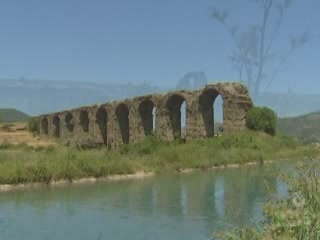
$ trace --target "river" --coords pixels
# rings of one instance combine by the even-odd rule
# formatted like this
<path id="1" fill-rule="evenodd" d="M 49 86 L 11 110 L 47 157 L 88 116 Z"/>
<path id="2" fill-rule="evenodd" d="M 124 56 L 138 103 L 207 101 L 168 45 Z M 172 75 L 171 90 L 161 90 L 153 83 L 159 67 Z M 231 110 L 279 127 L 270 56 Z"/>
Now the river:
<path id="1" fill-rule="evenodd" d="M 55 186 L 0 193 L 0 239 L 17 240 L 51 240 L 55 239 L 64 240 L 101 240 L 105 239 L 120 240 L 128 239 L 133 240 L 149 239 L 200 240 L 210 239 L 214 231 L 246 226 L 251 225 L 262 219 L 261 205 L 269 195 L 266 184 L 280 193 L 285 193 L 285 186 L 274 176 L 269 175 L 288 166 L 289 162 L 280 164 L 266 164 L 262 166 L 251 166 L 175 175 L 164 175 L 142 179 L 101 182 L 76 185 Z"/>

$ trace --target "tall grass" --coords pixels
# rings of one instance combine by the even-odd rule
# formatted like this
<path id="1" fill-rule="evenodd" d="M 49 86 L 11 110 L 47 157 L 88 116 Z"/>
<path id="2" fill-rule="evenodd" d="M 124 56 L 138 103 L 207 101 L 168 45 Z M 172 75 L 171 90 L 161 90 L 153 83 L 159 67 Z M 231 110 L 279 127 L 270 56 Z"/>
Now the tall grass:
<path id="1" fill-rule="evenodd" d="M 61 147 L 38 148 L 34 149 L 24 145 L 16 146 L 6 145 L 0 152 L 0 184 L 13 184 L 33 182 L 42 182 L 46 183 L 63 179 L 71 181 L 79 178 L 94 177 L 98 178 L 108 176 L 114 174 L 129 174 L 141 171 L 161 173 L 166 172 L 178 172 L 184 168 L 207 169 L 217 166 L 237 163 L 241 164 L 254 161 L 275 160 L 286 158 L 297 158 L 314 156 L 317 151 L 313 148 L 301 145 L 293 139 L 281 136 L 272 137 L 266 134 L 248 131 L 205 140 L 198 140 L 187 143 L 181 143 L 175 142 L 171 143 L 158 139 L 153 136 L 146 138 L 145 141 L 135 145 L 124 145 L 116 150 L 109 151 L 105 149 L 85 150 L 87 151 L 72 150 Z"/>
<path id="2" fill-rule="evenodd" d="M 285 174 L 281 176 L 282 180 L 286 183 L 289 188 L 287 197 L 285 198 L 274 197 L 264 205 L 264 210 L 265 220 L 259 224 L 260 228 L 248 228 L 222 233 L 218 233 L 214 234 L 216 239 L 233 240 L 252 239 L 256 240 L 269 239 L 294 239 L 298 240 L 306 239 L 313 240 L 320 239 L 320 160 L 310 160 L 302 162 L 295 170 L 293 175 Z"/>

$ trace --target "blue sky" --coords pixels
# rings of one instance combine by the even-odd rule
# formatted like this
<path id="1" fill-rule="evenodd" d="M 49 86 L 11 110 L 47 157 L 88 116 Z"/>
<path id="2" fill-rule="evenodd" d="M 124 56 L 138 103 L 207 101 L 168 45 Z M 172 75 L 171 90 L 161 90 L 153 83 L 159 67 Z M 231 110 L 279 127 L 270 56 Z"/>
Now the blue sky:
<path id="1" fill-rule="evenodd" d="M 247 0 L 94 0 L 1 0 L 0 5 L 0 78 L 30 78 L 51 80 L 131 83 L 141 83 L 145 81 L 161 86 L 174 86 L 183 75 L 191 71 L 204 71 L 210 81 L 226 80 L 237 81 L 237 74 L 231 67 L 228 57 L 234 47 L 232 40 L 224 28 L 214 22 L 210 16 L 210 9 L 215 6 L 228 9 L 233 12 L 231 21 L 240 25 L 256 21 L 260 17 L 259 11 Z M 293 92 L 320 93 L 319 63 L 320 51 L 320 0 L 296 0 L 288 12 L 275 46 L 281 50 L 286 48 L 288 35 L 308 31 L 311 37 L 310 42 L 294 53 L 275 80 L 275 84 L 267 91 L 287 92 L 289 86 Z"/>

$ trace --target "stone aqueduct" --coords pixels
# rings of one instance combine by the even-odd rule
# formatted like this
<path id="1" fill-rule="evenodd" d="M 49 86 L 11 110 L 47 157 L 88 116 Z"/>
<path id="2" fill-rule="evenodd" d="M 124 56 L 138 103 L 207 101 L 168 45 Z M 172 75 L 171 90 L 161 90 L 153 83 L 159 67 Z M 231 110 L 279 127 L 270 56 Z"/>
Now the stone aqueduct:
<path id="1" fill-rule="evenodd" d="M 181 136 L 181 105 L 185 100 L 186 106 L 186 115 L 185 140 L 198 139 L 210 137 L 214 135 L 214 127 L 213 104 L 217 96 L 221 95 L 223 102 L 223 129 L 224 133 L 236 132 L 245 128 L 246 113 L 251 108 L 253 104 L 246 87 L 238 83 L 219 83 L 207 85 L 201 89 L 194 91 L 176 91 L 163 94 L 157 94 L 149 95 L 98 105 L 88 106 L 60 112 L 42 115 L 37 117 L 40 128 L 40 134 L 62 139 L 83 134 L 88 134 L 93 137 L 98 144 L 105 144 L 109 148 L 113 148 L 123 144 L 136 143 L 142 140 L 146 136 L 154 132 L 159 137 L 171 141 Z M 155 127 L 153 130 L 153 111 L 155 107 Z"/>

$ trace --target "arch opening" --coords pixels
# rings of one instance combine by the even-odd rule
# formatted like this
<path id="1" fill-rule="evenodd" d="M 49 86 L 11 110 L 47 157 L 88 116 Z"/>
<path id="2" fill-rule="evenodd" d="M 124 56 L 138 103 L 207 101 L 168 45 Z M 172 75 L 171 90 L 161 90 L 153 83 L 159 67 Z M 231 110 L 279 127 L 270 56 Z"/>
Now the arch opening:
<path id="1" fill-rule="evenodd" d="M 86 110 L 82 110 L 80 114 L 80 124 L 82 128 L 83 132 L 89 132 L 89 119 L 88 112 Z"/>
<path id="2" fill-rule="evenodd" d="M 153 134 L 153 133 L 155 130 L 156 119 L 155 118 L 156 109 L 154 103 L 150 100 L 149 99 L 141 102 L 139 106 L 139 110 L 140 116 L 142 120 L 142 123 L 145 135 L 147 136 Z"/>
<path id="3" fill-rule="evenodd" d="M 186 138 L 186 112 L 187 110 L 186 101 L 183 101 L 180 108 L 181 118 L 181 138 L 184 139 Z"/>
<path id="4" fill-rule="evenodd" d="M 74 128 L 74 121 L 72 113 L 69 112 L 65 117 L 65 122 L 66 128 L 67 128 L 69 132 L 73 132 Z"/>
<path id="5" fill-rule="evenodd" d="M 199 103 L 202 116 L 204 123 L 206 133 L 206 137 L 212 137 L 219 134 L 222 134 L 223 130 L 223 102 L 222 97 L 217 90 L 213 89 L 207 89 L 200 95 L 199 99 Z"/>
<path id="6" fill-rule="evenodd" d="M 101 107 L 102 108 L 99 108 L 96 114 L 96 119 L 99 129 L 104 145 L 106 145 L 106 147 L 108 143 L 107 140 L 107 131 L 108 115 L 106 109 Z"/>
<path id="7" fill-rule="evenodd" d="M 60 138 L 60 120 L 59 116 L 54 116 L 53 121 L 54 128 L 54 132 L 53 133 L 54 137 L 59 138 Z"/>
<path id="8" fill-rule="evenodd" d="M 222 135 L 223 133 L 223 100 L 221 95 L 219 94 L 216 98 L 213 104 L 214 120 L 214 134 L 217 135 Z"/>
<path id="9" fill-rule="evenodd" d="M 168 99 L 168 100 L 166 104 L 167 109 L 169 110 L 170 120 L 170 121 L 172 128 L 174 139 L 181 139 L 185 138 L 186 134 L 186 127 L 187 113 L 186 115 L 187 109 L 187 105 L 185 99 L 181 95 L 175 94 Z"/>
<path id="10" fill-rule="evenodd" d="M 156 108 L 155 106 L 152 110 L 153 121 L 153 125 L 152 128 L 153 134 L 155 134 L 156 128 Z"/>
<path id="11" fill-rule="evenodd" d="M 128 106 L 122 103 L 118 105 L 116 109 L 116 114 L 119 126 L 122 139 L 123 143 L 125 144 L 129 144 L 129 111 Z"/>
<path id="12" fill-rule="evenodd" d="M 42 132 L 46 135 L 48 135 L 48 119 L 47 118 L 43 118 L 41 122 L 42 130 Z"/>

